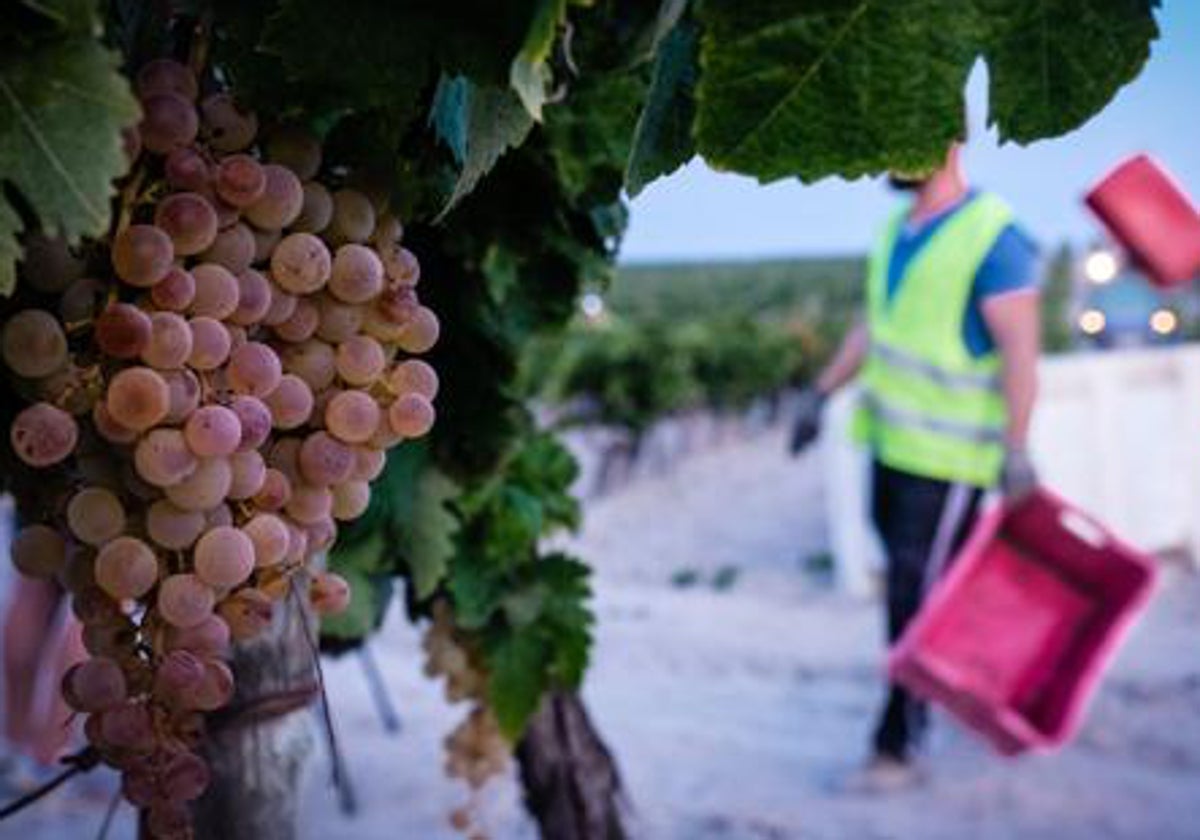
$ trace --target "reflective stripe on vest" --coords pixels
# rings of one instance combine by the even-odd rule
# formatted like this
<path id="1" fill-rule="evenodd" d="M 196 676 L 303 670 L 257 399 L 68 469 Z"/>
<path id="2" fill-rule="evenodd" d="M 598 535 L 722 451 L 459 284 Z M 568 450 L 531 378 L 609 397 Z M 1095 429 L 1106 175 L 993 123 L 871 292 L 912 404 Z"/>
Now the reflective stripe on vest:
<path id="1" fill-rule="evenodd" d="M 911 260 L 893 297 L 888 296 L 888 272 L 895 241 L 907 215 L 907 207 L 894 217 L 872 256 L 868 280 L 868 328 L 872 339 L 862 377 L 864 396 L 857 424 L 859 437 L 871 445 L 877 458 L 887 465 L 926 477 L 985 486 L 993 484 L 999 474 L 1006 412 L 1000 389 L 998 353 L 973 358 L 963 338 L 963 327 L 977 270 L 1013 216 L 1007 206 L 995 196 L 980 193 L 952 213 Z"/>

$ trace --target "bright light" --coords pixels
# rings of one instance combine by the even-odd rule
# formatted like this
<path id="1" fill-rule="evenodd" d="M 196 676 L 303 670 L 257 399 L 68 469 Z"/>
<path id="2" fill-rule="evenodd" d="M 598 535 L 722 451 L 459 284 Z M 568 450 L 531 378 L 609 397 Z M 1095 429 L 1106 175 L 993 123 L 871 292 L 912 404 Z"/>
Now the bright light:
<path id="1" fill-rule="evenodd" d="M 594 321 L 602 317 L 604 313 L 605 305 L 602 297 L 598 294 L 594 292 L 588 292 L 582 296 L 580 304 L 583 314 L 589 321 Z"/>
<path id="2" fill-rule="evenodd" d="M 1118 264 L 1116 258 L 1111 252 L 1103 250 L 1096 250 L 1088 255 L 1084 264 L 1084 272 L 1088 279 L 1097 284 L 1104 284 L 1113 280 L 1118 272 Z"/>
<path id="3" fill-rule="evenodd" d="M 1079 321 L 1079 326 L 1082 331 L 1089 335 L 1096 335 L 1100 333 L 1105 329 L 1106 323 L 1106 317 L 1102 311 L 1094 309 L 1089 309 L 1080 314 Z"/>
<path id="4" fill-rule="evenodd" d="M 1167 335 L 1172 333 L 1178 328 L 1178 318 L 1172 311 L 1164 309 L 1159 309 L 1152 314 L 1149 320 L 1150 327 L 1156 333 L 1163 335 Z"/>

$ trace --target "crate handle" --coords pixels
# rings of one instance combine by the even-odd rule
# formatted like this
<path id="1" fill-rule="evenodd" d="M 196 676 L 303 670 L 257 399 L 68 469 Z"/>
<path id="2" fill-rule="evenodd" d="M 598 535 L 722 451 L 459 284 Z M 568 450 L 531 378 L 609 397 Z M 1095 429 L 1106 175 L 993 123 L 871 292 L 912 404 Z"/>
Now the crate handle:
<path id="1" fill-rule="evenodd" d="M 1059 520 L 1061 525 L 1080 540 L 1097 549 L 1104 547 L 1108 541 L 1105 530 L 1086 515 L 1074 510 L 1065 510 L 1060 515 Z"/>

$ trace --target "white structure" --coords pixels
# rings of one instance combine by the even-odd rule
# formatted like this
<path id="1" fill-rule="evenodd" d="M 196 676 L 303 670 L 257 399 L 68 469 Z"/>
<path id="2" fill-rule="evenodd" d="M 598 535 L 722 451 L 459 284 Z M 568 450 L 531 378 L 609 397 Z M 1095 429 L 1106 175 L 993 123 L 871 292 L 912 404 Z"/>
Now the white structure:
<path id="1" fill-rule="evenodd" d="M 1097 518 L 1130 543 L 1147 551 L 1187 550 L 1195 563 L 1200 561 L 1200 344 L 1169 348 L 1069 355 L 1047 359 L 1041 367 L 1041 388 L 1031 436 L 1031 451 L 1044 483 Z M 855 395 L 845 392 L 831 401 L 821 447 L 830 541 L 841 588 L 860 596 L 873 592 L 875 571 L 880 565 L 880 551 L 868 518 L 869 493 L 866 456 L 850 443 L 849 428 Z"/>

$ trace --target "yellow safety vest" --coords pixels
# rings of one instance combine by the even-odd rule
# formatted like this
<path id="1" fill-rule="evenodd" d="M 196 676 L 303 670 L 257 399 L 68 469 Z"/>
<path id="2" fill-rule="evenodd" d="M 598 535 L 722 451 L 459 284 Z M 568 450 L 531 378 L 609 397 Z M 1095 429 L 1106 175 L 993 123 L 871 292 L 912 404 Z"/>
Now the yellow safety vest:
<path id="1" fill-rule="evenodd" d="M 897 237 L 907 216 L 907 206 L 891 219 L 868 263 L 867 306 L 870 349 L 861 375 L 862 397 L 855 425 L 857 439 L 869 446 L 882 464 L 919 476 L 986 487 L 996 484 L 1002 462 L 1006 409 L 1000 386 L 1000 359 L 995 351 L 978 358 L 971 354 L 963 338 L 963 326 L 977 270 L 1014 214 L 1000 198 L 982 192 L 952 213 L 910 261 L 892 298 L 888 298 L 888 270 Z"/>

